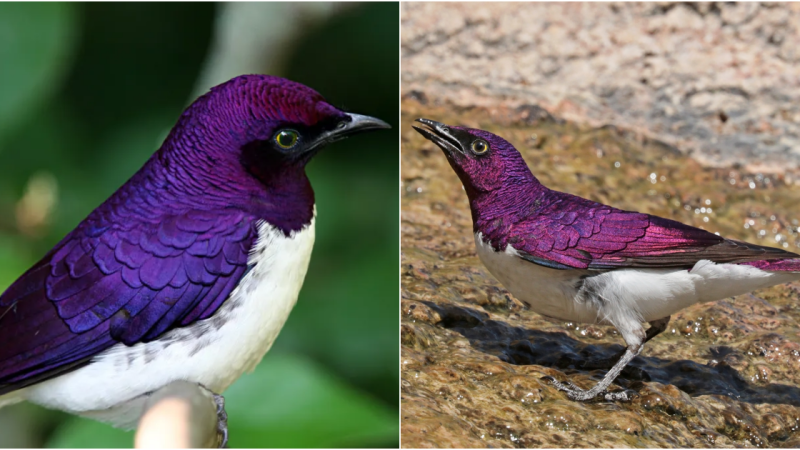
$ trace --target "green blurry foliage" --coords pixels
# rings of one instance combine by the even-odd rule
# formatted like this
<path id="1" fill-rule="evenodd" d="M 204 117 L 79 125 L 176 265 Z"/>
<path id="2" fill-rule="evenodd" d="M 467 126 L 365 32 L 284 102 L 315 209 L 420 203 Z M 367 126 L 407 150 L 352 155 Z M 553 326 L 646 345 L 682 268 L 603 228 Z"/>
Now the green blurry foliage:
<path id="1" fill-rule="evenodd" d="M 76 23 L 75 5 L 66 3 L 40 3 L 31 5 L 19 3 L 1 3 L 0 8 L 0 88 L 0 141 L 4 134 L 13 131 L 14 127 L 29 117 L 58 87 L 75 44 Z"/>
<path id="2" fill-rule="evenodd" d="M 322 93 L 331 103 L 355 112 L 377 116 L 393 124 L 394 130 L 361 136 L 330 146 L 307 169 L 317 195 L 317 240 L 308 276 L 298 303 L 274 347 L 254 373 L 245 376 L 227 391 L 232 447 L 374 447 L 398 445 L 398 279 L 399 241 L 398 158 L 399 9 L 397 3 L 357 4 L 306 30 L 293 43 L 280 75 L 307 84 Z M 134 173 L 156 149 L 185 106 L 201 72 L 214 36 L 214 20 L 222 5 L 173 3 L 7 4 L 0 4 L 0 177 L 0 290 L 4 289 Z M 132 435 L 95 422 L 23 405 L 0 410 L 0 446 L 22 442 L 53 447 L 131 447 Z M 31 226 L 20 222 L 20 207 L 32 181 L 43 175 L 56 181 L 55 203 L 44 222 Z"/>

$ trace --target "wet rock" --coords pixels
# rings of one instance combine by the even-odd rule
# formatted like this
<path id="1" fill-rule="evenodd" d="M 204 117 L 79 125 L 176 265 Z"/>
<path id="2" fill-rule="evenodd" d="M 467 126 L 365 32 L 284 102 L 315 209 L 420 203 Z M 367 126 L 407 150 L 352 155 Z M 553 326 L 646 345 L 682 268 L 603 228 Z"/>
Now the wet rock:
<path id="1" fill-rule="evenodd" d="M 638 397 L 628 403 L 573 403 L 542 378 L 547 376 L 588 388 L 598 381 L 623 348 L 621 336 L 610 326 L 561 322 L 540 316 L 507 292 L 481 264 L 475 254 L 470 215 L 463 188 L 438 149 L 426 149 L 425 141 L 407 126 L 414 117 L 431 117 L 446 123 L 465 123 L 499 133 L 518 147 L 538 178 L 550 187 L 628 209 L 644 211 L 715 231 L 727 237 L 800 251 L 798 241 L 800 185 L 784 177 L 754 173 L 740 168 L 708 168 L 659 142 L 626 129 L 543 120 L 528 122 L 513 109 L 476 107 L 456 112 L 452 108 L 409 100 L 403 101 L 402 156 L 402 383 L 403 447 L 749 447 L 760 446 L 789 447 L 798 444 L 800 401 L 800 283 L 778 286 L 714 303 L 693 306 L 675 315 L 667 330 L 649 343 L 611 387 L 636 393 Z M 541 145 L 530 144 L 533 134 Z"/>

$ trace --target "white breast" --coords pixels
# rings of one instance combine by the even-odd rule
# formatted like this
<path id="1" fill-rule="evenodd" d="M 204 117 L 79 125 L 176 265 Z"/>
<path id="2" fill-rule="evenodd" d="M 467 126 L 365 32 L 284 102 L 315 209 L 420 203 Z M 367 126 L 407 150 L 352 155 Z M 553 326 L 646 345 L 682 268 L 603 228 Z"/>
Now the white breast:
<path id="1" fill-rule="evenodd" d="M 517 251 L 509 245 L 503 252 L 496 252 L 488 242 L 484 242 L 480 232 L 475 235 L 477 254 L 490 273 L 494 276 L 516 297 L 530 305 L 532 310 L 542 315 L 563 320 L 590 323 L 596 322 L 597 310 L 593 306 L 576 300 L 581 276 L 592 272 L 579 270 L 561 270 L 548 268 L 522 259 Z"/>
<path id="2" fill-rule="evenodd" d="M 475 237 L 477 253 L 488 270 L 515 296 L 530 305 L 532 310 L 543 315 L 569 321 L 589 323 L 608 323 L 620 328 L 638 327 L 641 322 L 655 320 L 669 316 L 693 304 L 718 300 L 752 291 L 761 288 L 800 279 L 800 273 L 764 271 L 751 266 L 731 264 L 717 264 L 706 260 L 700 261 L 691 269 L 621 269 L 604 272 L 581 270 L 564 270 L 552 269 L 521 259 L 517 251 L 509 245 L 503 252 L 494 251 L 488 243 L 484 242 L 479 232 Z"/>
<path id="3" fill-rule="evenodd" d="M 28 388 L 22 391 L 27 400 L 49 407 L 87 416 L 128 428 L 136 425 L 147 393 L 176 380 L 187 380 L 199 383 L 220 394 L 242 374 L 253 369 L 272 345 L 295 303 L 306 274 L 315 237 L 313 218 L 307 227 L 286 237 L 282 232 L 265 223 L 259 225 L 257 242 L 252 250 L 249 262 L 252 268 L 213 317 L 184 328 L 172 330 L 157 341 L 128 347 L 120 344 L 99 355 L 86 367 Z"/>

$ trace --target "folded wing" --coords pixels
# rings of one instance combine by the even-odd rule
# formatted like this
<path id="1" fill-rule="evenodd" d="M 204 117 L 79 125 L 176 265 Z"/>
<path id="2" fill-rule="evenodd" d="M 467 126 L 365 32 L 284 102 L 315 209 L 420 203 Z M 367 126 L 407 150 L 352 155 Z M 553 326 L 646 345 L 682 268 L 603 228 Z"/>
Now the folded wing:
<path id="1" fill-rule="evenodd" d="M 700 260 L 709 260 L 720 263 L 742 262 L 793 258 L 799 255 L 779 249 L 755 245 L 726 239 L 712 233 L 674 221 L 642 213 L 625 211 L 567 194 L 557 193 L 554 200 L 521 221 L 508 227 L 502 235 L 508 236 L 506 244 L 511 244 L 526 260 L 552 268 L 604 270 L 619 268 L 690 268 Z"/>
<path id="2" fill-rule="evenodd" d="M 118 209 L 112 214 L 98 209 L 0 297 L 0 395 L 63 373 L 88 362 L 90 358 L 116 344 L 132 345 L 153 340 L 172 328 L 182 327 L 211 316 L 222 304 L 246 272 L 249 252 L 257 234 L 253 220 L 240 212 L 191 210 L 147 217 L 132 215 L 125 217 L 124 210 Z"/>

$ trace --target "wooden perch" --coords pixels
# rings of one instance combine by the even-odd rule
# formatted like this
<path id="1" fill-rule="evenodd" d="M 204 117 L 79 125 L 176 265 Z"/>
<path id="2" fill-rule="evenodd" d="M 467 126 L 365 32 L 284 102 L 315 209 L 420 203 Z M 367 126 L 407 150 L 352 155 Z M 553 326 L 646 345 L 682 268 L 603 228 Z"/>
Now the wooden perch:
<path id="1" fill-rule="evenodd" d="M 176 381 L 154 392 L 147 402 L 135 436 L 135 448 L 217 448 L 219 443 L 217 428 L 217 408 L 211 393 L 197 384 L 184 381 Z"/>

